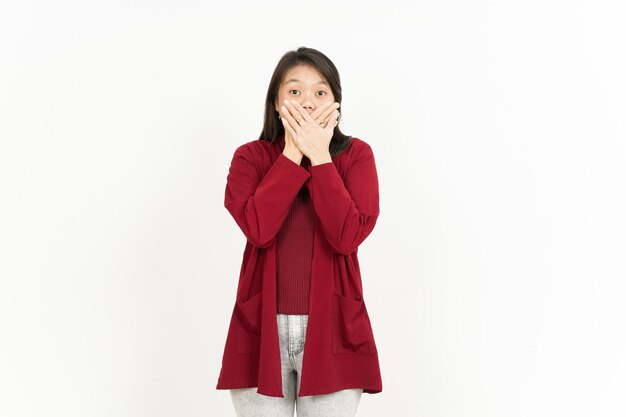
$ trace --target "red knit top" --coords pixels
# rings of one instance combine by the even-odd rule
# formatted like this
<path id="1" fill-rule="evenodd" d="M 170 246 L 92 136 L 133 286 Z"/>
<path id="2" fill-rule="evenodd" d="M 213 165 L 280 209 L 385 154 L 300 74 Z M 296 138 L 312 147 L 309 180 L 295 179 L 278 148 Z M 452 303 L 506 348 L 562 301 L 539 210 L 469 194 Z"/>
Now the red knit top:
<path id="1" fill-rule="evenodd" d="M 277 312 L 285 314 L 308 314 L 313 246 L 315 219 L 316 214 L 306 185 L 303 185 L 293 202 L 282 226 L 276 236 L 277 260 Z M 301 165 L 306 169 L 310 164 L 310 160 L 304 155 Z"/>

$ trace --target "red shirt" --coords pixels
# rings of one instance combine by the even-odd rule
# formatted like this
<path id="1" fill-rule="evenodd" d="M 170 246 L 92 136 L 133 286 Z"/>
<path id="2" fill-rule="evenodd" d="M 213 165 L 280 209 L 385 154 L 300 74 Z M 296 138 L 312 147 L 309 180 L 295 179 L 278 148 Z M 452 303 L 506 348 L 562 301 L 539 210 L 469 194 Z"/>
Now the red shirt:
<path id="1" fill-rule="evenodd" d="M 310 283 L 314 233 L 316 214 L 306 186 L 302 185 L 292 204 L 280 230 L 277 235 L 276 243 L 277 249 L 277 312 L 285 314 L 308 314 Z M 310 162 L 305 155 L 300 165 L 304 168 L 308 168 Z"/>
<path id="2" fill-rule="evenodd" d="M 216 389 L 258 387 L 257 392 L 266 396 L 283 397 L 281 363 L 277 323 L 277 235 L 302 184 L 307 186 L 317 218 L 314 230 L 307 331 L 305 342 L 301 380 L 298 396 L 321 395 L 348 388 L 362 388 L 366 394 L 382 392 L 382 383 L 374 334 L 366 307 L 358 260 L 358 247 L 372 231 L 379 214 L 378 180 L 373 152 L 369 144 L 353 136 L 349 147 L 329 162 L 305 168 L 293 162 L 283 154 L 284 136 L 274 143 L 263 140 L 254 140 L 241 145 L 235 150 L 227 178 L 224 204 L 246 237 L 246 243 L 237 291 L 223 353 L 221 369 Z"/>

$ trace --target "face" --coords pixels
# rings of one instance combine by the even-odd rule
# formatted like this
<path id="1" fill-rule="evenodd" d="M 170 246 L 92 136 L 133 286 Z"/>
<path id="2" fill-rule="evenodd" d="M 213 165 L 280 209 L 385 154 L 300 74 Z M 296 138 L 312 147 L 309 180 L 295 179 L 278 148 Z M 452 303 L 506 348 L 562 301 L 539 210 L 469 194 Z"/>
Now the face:
<path id="1" fill-rule="evenodd" d="M 333 103 L 335 100 L 330 87 L 314 68 L 308 65 L 301 64 L 293 67 L 287 71 L 283 80 L 279 87 L 277 103 L 275 101 L 275 110 L 280 114 L 280 107 L 284 104 L 284 100 L 295 100 L 311 114 L 315 110 L 322 105 L 326 103 Z"/>

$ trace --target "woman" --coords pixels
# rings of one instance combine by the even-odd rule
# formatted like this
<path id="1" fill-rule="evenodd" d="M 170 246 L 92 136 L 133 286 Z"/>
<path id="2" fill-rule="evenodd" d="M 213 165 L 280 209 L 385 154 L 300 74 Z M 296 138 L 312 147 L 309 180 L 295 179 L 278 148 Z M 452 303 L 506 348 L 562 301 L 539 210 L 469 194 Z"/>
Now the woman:
<path id="1" fill-rule="evenodd" d="M 267 92 L 264 127 L 259 139 L 243 144 L 236 149 L 230 166 L 225 193 L 225 206 L 247 238 L 235 302 L 228 331 L 217 389 L 229 389 L 238 416 L 292 416 L 296 404 L 299 416 L 354 416 L 362 393 L 377 393 L 382 391 L 378 354 L 370 321 L 364 301 L 357 253 L 358 247 L 373 230 L 379 213 L 378 179 L 372 149 L 364 140 L 342 134 L 338 126 L 338 108 L 342 98 L 340 80 L 336 67 L 325 55 L 314 49 L 301 47 L 285 54 L 277 64 Z"/>

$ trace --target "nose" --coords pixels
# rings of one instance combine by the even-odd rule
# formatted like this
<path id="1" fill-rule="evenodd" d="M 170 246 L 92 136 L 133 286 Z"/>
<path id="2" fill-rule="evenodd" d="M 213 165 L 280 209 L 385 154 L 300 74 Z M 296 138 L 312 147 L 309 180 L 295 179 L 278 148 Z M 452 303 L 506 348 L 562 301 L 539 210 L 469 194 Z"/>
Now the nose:
<path id="1" fill-rule="evenodd" d="M 315 107 L 313 102 L 308 94 L 302 96 L 302 101 L 301 99 L 300 105 L 304 108 L 310 113 L 314 112 Z"/>

